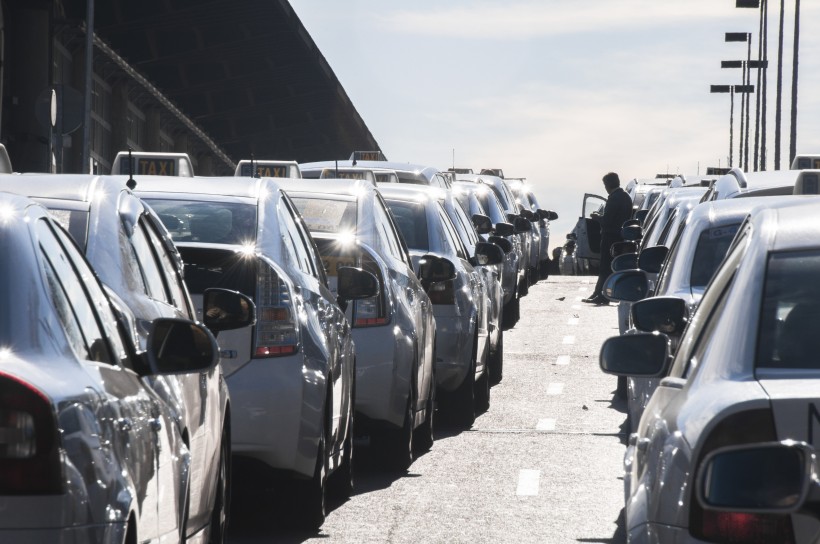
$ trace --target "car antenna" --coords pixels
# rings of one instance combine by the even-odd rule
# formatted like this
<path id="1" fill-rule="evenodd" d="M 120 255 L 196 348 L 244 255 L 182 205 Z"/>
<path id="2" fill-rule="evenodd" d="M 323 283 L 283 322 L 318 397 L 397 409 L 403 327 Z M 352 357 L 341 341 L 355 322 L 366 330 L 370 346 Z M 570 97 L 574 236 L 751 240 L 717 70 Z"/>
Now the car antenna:
<path id="1" fill-rule="evenodd" d="M 133 170 L 134 164 L 132 158 L 132 149 L 129 145 L 128 152 L 129 175 L 129 179 L 126 181 L 126 185 L 130 190 L 134 190 L 137 184 L 137 183 L 133 178 Z"/>

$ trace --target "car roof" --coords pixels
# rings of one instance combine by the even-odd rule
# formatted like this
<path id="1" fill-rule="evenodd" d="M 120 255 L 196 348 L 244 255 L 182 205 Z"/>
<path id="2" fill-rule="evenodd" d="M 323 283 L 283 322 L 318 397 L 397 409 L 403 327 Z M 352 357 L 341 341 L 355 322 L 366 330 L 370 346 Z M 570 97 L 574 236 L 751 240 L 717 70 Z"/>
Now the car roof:
<path id="1" fill-rule="evenodd" d="M 790 198 L 786 197 L 775 202 L 765 201 L 753 211 L 753 223 L 757 224 L 762 233 L 775 231 L 774 235 L 768 234 L 760 234 L 768 239 L 769 249 L 773 251 L 794 250 L 816 248 L 820 248 L 820 197 L 809 195 L 797 195 Z"/>
<path id="2" fill-rule="evenodd" d="M 401 179 L 401 174 L 412 174 L 417 177 L 422 175 L 429 183 L 440 171 L 440 169 L 430 166 L 421 165 L 388 161 L 356 161 L 355 166 L 351 160 L 342 160 L 338 161 L 323 161 L 307 163 L 301 163 L 299 166 L 302 171 L 330 168 L 341 167 L 354 167 L 383 170 L 394 170 Z"/>
<path id="3" fill-rule="evenodd" d="M 185 193 L 257 199 L 271 191 L 275 191 L 280 180 L 285 178 L 216 177 L 197 177 L 193 178 L 165 176 L 135 176 L 137 184 L 134 191 L 145 193 Z M 113 176 L 125 183 L 127 176 Z"/>
<path id="4" fill-rule="evenodd" d="M 429 199 L 445 200 L 449 192 L 438 187 L 421 185 L 412 185 L 410 184 L 400 185 L 390 183 L 388 184 L 379 184 L 378 188 L 385 198 L 398 198 L 418 200 L 419 196 L 425 197 Z"/>
<path id="5" fill-rule="evenodd" d="M 331 178 L 323 179 L 313 179 L 305 178 L 301 179 L 284 178 L 276 180 L 281 189 L 289 193 L 306 193 L 329 194 L 356 197 L 375 192 L 376 188 L 368 180 L 348 179 L 335 179 Z"/>
<path id="6" fill-rule="evenodd" d="M 125 190 L 125 181 L 120 183 L 112 180 L 110 176 L 100 176 L 88 174 L 66 174 L 28 173 L 26 174 L 0 174 L 0 182 L 4 190 L 28 196 L 82 202 L 88 202 L 92 199 L 95 189 L 109 187 L 117 187 Z"/>

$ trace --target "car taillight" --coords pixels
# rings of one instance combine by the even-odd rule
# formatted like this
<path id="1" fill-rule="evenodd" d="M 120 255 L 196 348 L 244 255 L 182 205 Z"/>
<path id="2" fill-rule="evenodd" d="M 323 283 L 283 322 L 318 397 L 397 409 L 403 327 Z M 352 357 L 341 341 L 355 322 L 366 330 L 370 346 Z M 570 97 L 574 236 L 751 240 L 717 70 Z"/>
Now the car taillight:
<path id="1" fill-rule="evenodd" d="M 750 514 L 735 512 L 704 511 L 692 493 L 691 495 L 690 520 L 690 531 L 693 537 L 710 542 L 726 542 L 740 544 L 794 544 L 794 535 L 790 515 L 774 514 Z M 719 448 L 727 446 L 776 441 L 777 437 L 772 412 L 767 409 L 757 409 L 734 414 L 721 421 L 710 433 L 705 441 L 694 466 L 699 466 L 707 454 Z"/>
<path id="2" fill-rule="evenodd" d="M 352 318 L 353 322 L 353 327 L 359 328 L 364 327 L 383 326 L 390 322 L 390 318 L 385 297 L 385 286 L 380 268 L 373 258 L 367 252 L 363 252 L 357 259 L 357 265 L 363 269 L 373 274 L 378 278 L 379 282 L 382 287 L 378 296 L 354 301 Z"/>
<path id="3" fill-rule="evenodd" d="M 56 422 L 50 401 L 39 391 L 27 384 L 5 375 L 0 375 L 0 495 L 42 495 L 62 493 L 62 473 Z"/>
<path id="4" fill-rule="evenodd" d="M 428 295 L 432 304 L 437 305 L 451 305 L 455 304 L 455 280 L 447 280 L 449 281 L 438 282 L 431 284 L 428 290 Z"/>
<path id="5" fill-rule="evenodd" d="M 255 333 L 255 345 L 254 356 L 258 358 L 277 357 L 289 355 L 298 352 L 299 336 L 298 324 L 293 312 L 293 305 L 289 286 L 265 263 L 260 260 L 257 278 L 257 295 L 256 299 L 257 313 L 257 321 Z"/>

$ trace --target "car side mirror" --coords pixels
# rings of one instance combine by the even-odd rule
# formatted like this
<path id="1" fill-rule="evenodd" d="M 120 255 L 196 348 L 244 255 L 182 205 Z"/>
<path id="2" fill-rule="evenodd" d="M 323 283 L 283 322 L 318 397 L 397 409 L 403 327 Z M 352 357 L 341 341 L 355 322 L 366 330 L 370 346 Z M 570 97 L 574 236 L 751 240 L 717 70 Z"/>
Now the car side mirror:
<path id="1" fill-rule="evenodd" d="M 256 309 L 253 300 L 249 297 L 237 291 L 219 288 L 209 288 L 204 291 L 203 298 L 203 323 L 214 335 L 221 331 L 237 329 L 256 324 Z"/>
<path id="2" fill-rule="evenodd" d="M 604 284 L 603 293 L 606 298 L 613 301 L 636 302 L 646 297 L 649 291 L 649 283 L 645 272 L 641 270 L 625 270 L 623 271 L 615 272 L 608 277 Z"/>
<path id="3" fill-rule="evenodd" d="M 669 250 L 666 246 L 652 246 L 641 251 L 638 261 L 638 267 L 646 272 L 655 274 L 659 273 L 665 260 Z"/>
<path id="4" fill-rule="evenodd" d="M 491 219 L 487 216 L 482 214 L 473 214 L 471 219 L 476 230 L 477 234 L 487 234 L 493 232 L 493 227 Z"/>
<path id="5" fill-rule="evenodd" d="M 520 216 L 531 222 L 536 220 L 537 222 L 538 218 L 535 213 L 530 210 L 526 209 L 522 209 L 520 213 Z"/>
<path id="6" fill-rule="evenodd" d="M 809 496 L 811 488 L 816 485 L 812 476 L 816 471 L 813 449 L 804 443 L 785 441 L 732 446 L 718 449 L 708 454 L 698 469 L 696 477 L 696 494 L 701 505 L 707 510 L 728 511 L 741 513 L 782 514 L 794 513 L 801 509 Z"/>
<path id="7" fill-rule="evenodd" d="M 494 233 L 495 235 L 504 237 L 513 235 L 516 233 L 515 228 L 511 223 L 504 222 L 500 222 L 495 224 Z"/>
<path id="8" fill-rule="evenodd" d="M 681 298 L 669 296 L 652 297 L 633 303 L 630 309 L 632 321 L 638 330 L 646 332 L 661 332 L 671 336 L 680 336 L 687 325 L 688 317 L 688 310 L 685 301 Z"/>
<path id="9" fill-rule="evenodd" d="M 641 227 L 636 225 L 628 225 L 625 223 L 621 230 L 621 234 L 622 238 L 626 241 L 638 241 L 642 239 L 643 233 Z"/>
<path id="10" fill-rule="evenodd" d="M 480 242 L 476 244 L 475 255 L 471 262 L 475 266 L 484 266 L 500 264 L 504 261 L 504 253 L 503 249 L 494 243 L 484 242 Z"/>
<path id="11" fill-rule="evenodd" d="M 631 253 L 638 253 L 639 248 L 637 243 L 633 241 L 622 241 L 613 243 L 610 249 L 611 256 L 616 257 L 620 255 Z"/>
<path id="12" fill-rule="evenodd" d="M 345 310 L 349 301 L 370 298 L 378 295 L 381 288 L 378 278 L 373 274 L 360 268 L 347 266 L 337 267 L 337 296 L 340 307 Z"/>
<path id="13" fill-rule="evenodd" d="M 665 376 L 670 357 L 670 345 L 669 340 L 665 335 L 657 334 L 640 333 L 609 338 L 602 346 L 599 359 L 600 368 L 606 373 L 619 376 L 650 377 L 660 377 Z"/>
<path id="14" fill-rule="evenodd" d="M 455 265 L 447 259 L 428 254 L 422 257 L 419 263 L 419 272 L 418 276 L 426 287 L 430 284 L 452 280 L 456 278 L 456 272 Z"/>
<path id="15" fill-rule="evenodd" d="M 513 246 L 511 242 L 507 239 L 500 236 L 490 236 L 488 240 L 491 243 L 496 245 L 501 248 L 504 253 L 509 253 L 513 250 Z"/>
<path id="16" fill-rule="evenodd" d="M 519 216 L 514 221 L 514 227 L 516 233 L 523 233 L 532 231 L 532 226 L 531 222 L 523 217 Z"/>
<path id="17" fill-rule="evenodd" d="M 159 318 L 152 323 L 147 342 L 147 349 L 145 355 L 152 375 L 167 375 L 206 372 L 218 364 L 218 355 L 219 351 L 216 340 L 212 333 L 204 326 L 185 319 L 165 318 Z"/>
<path id="18" fill-rule="evenodd" d="M 638 268 L 638 254 L 634 253 L 629 253 L 627 254 L 619 255 L 613 259 L 611 266 L 613 272 L 618 272 L 624 270 L 632 270 Z"/>

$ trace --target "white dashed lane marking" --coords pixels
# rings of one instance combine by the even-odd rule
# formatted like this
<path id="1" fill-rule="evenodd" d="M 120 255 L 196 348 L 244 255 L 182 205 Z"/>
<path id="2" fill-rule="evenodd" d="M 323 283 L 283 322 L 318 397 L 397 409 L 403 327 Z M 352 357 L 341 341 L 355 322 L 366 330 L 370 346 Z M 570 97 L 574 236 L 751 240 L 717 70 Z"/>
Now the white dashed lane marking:
<path id="1" fill-rule="evenodd" d="M 565 336 L 563 339 L 562 343 L 565 345 L 570 345 L 575 343 L 575 337 L 573 336 Z"/>
<path id="2" fill-rule="evenodd" d="M 558 357 L 555 364 L 558 365 L 568 365 L 570 362 L 570 356 L 564 355 Z"/>
<path id="3" fill-rule="evenodd" d="M 564 384 L 560 383 L 550 383 L 547 388 L 547 395 L 558 395 L 562 394 L 564 388 Z"/>
<path id="4" fill-rule="evenodd" d="M 548 431 L 555 431 L 556 421 L 553 419 L 542 419 L 538 421 L 536 428 L 537 431 L 547 432 Z"/>
<path id="5" fill-rule="evenodd" d="M 519 474 L 517 493 L 518 496 L 537 496 L 539 491 L 540 470 L 522 469 Z"/>

